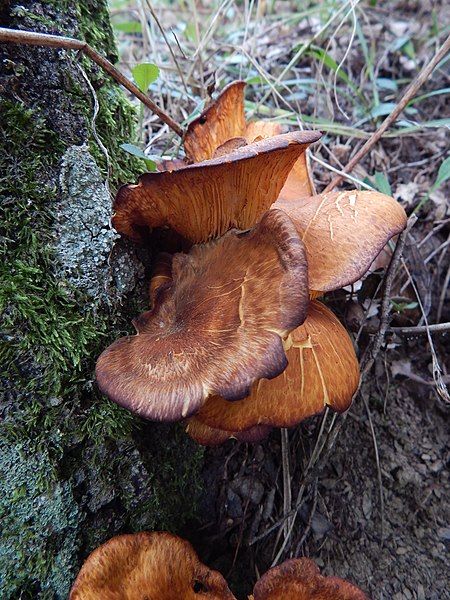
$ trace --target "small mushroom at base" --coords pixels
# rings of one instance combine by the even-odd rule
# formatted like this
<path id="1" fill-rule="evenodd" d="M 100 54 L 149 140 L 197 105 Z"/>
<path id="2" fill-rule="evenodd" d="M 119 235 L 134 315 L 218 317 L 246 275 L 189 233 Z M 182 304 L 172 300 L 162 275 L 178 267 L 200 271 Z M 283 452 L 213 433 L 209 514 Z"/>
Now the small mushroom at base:
<path id="1" fill-rule="evenodd" d="M 336 577 L 326 577 L 321 575 L 319 570 L 313 561 L 307 558 L 289 560 L 267 571 L 256 584 L 249 600 L 370 600 L 363 592 L 351 583 Z"/>
<path id="2" fill-rule="evenodd" d="M 177 536 L 163 532 L 142 532 L 116 536 L 92 552 L 83 565 L 70 592 L 69 600 L 141 600 L 145 599 L 172 600 L 236 600 L 221 574 L 210 569 L 201 563 L 191 545 Z"/>
<path id="3" fill-rule="evenodd" d="M 194 417 L 188 420 L 186 427 L 186 433 L 195 441 L 199 444 L 205 446 L 212 447 L 220 445 L 230 439 L 234 439 L 240 442 L 257 443 L 265 439 L 269 435 L 273 428 L 269 426 L 260 425 L 255 426 L 243 431 L 237 432 L 226 431 L 210 427 Z"/>

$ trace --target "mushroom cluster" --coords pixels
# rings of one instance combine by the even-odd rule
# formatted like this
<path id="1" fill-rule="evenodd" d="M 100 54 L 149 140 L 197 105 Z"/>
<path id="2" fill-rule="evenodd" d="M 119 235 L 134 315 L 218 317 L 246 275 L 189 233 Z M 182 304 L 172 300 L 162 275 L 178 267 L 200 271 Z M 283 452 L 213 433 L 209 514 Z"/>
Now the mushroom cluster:
<path id="1" fill-rule="evenodd" d="M 202 564 L 191 545 L 177 536 L 163 532 L 143 532 L 135 534 L 127 534 L 114 537 L 91 553 L 82 567 L 70 592 L 69 600 L 195 600 L 200 598 L 204 600 L 236 600 L 222 575 Z M 256 583 L 250 600 L 369 600 L 363 592 L 347 581 L 334 577 L 323 577 L 311 559 L 302 558 L 289 560 L 277 567 L 272 568 Z"/>
<path id="2" fill-rule="evenodd" d="M 360 280 L 390 238 L 401 232 L 406 224 L 406 213 L 394 199 L 381 193 L 355 190 L 316 195 L 309 174 L 305 151 L 321 135 L 313 131 L 281 133 L 280 125 L 266 121 L 246 122 L 244 112 L 244 82 L 234 82 L 188 128 L 184 141 L 186 160 L 166 161 L 161 172 L 144 174 L 136 185 L 122 186 L 115 201 L 113 223 L 118 232 L 138 242 L 145 242 L 154 231 L 169 231 L 178 238 L 184 252 L 159 255 L 150 285 L 150 309 L 133 321 L 138 334 L 119 339 L 103 352 L 97 362 L 96 375 L 100 389 L 116 402 L 145 418 L 162 421 L 187 420 L 187 433 L 201 444 L 216 445 L 231 437 L 252 442 L 266 436 L 272 427 L 290 427 L 328 407 L 343 413 L 348 408 L 359 381 L 359 368 L 351 338 L 332 312 L 317 297 Z"/>

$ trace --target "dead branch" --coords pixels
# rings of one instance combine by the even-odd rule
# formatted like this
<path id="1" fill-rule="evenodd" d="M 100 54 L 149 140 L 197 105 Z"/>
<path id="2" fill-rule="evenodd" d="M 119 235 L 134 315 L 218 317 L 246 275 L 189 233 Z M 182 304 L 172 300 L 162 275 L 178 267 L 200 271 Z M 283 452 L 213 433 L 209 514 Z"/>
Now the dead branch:
<path id="1" fill-rule="evenodd" d="M 400 334 L 408 335 L 425 334 L 429 331 L 432 332 L 440 332 L 444 333 L 450 330 L 450 321 L 445 323 L 441 323 L 422 326 L 391 327 L 389 327 L 388 331 L 393 333 Z"/>
<path id="2" fill-rule="evenodd" d="M 0 42 L 50 47 L 77 50 L 82 52 L 98 65 L 116 81 L 136 97 L 153 112 L 159 116 L 163 122 L 167 124 L 178 136 L 183 137 L 184 132 L 180 125 L 176 122 L 160 108 L 144 93 L 131 81 L 126 77 L 108 60 L 91 47 L 90 45 L 83 41 L 72 38 L 27 31 L 17 30 L 4 28 L 0 28 Z"/>
<path id="3" fill-rule="evenodd" d="M 379 140 L 385 132 L 397 118 L 424 83 L 426 82 L 436 66 L 450 50 L 450 35 L 441 47 L 436 53 L 430 62 L 425 65 L 408 87 L 394 109 L 361 148 L 350 160 L 341 173 L 334 178 L 326 187 L 324 192 L 330 192 L 341 182 L 345 174 L 351 172 L 360 161 L 372 148 Z"/>

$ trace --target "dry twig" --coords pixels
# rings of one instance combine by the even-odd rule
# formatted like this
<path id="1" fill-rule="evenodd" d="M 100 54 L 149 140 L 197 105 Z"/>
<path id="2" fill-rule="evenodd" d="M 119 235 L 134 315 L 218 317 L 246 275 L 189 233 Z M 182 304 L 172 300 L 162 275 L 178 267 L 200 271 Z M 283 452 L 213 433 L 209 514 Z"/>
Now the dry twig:
<path id="1" fill-rule="evenodd" d="M 424 83 L 426 82 L 436 66 L 450 50 L 450 35 L 428 64 L 424 66 L 406 90 L 394 109 L 383 122 L 381 125 L 351 159 L 343 170 L 343 172 L 334 178 L 325 188 L 324 192 L 330 192 L 342 181 L 345 173 L 351 172 L 360 161 L 372 148 L 379 140 L 387 129 L 394 123 L 397 118 Z"/>
<path id="2" fill-rule="evenodd" d="M 56 48 L 71 49 L 81 51 L 136 97 L 153 112 L 177 134 L 182 137 L 184 132 L 180 125 L 176 122 L 160 108 L 144 93 L 131 81 L 126 77 L 108 60 L 85 42 L 77 39 L 28 31 L 0 28 L 0 42 L 51 47 Z"/>

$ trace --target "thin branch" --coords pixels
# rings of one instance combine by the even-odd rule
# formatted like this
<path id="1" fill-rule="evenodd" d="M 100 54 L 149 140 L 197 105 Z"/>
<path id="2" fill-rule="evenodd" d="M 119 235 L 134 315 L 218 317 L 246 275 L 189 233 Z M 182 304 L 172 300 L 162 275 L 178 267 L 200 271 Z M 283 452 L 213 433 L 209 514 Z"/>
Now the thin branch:
<path id="1" fill-rule="evenodd" d="M 144 93 L 131 81 L 120 72 L 114 65 L 85 42 L 73 38 L 19 30 L 0 28 L 0 42 L 51 47 L 77 50 L 82 52 L 86 55 L 98 65 L 120 84 L 136 97 L 153 112 L 159 116 L 163 122 L 167 124 L 176 134 L 182 137 L 184 132 L 180 125 L 162 110 Z"/>
<path id="2" fill-rule="evenodd" d="M 437 320 L 440 321 L 444 305 L 446 295 L 447 295 L 449 283 L 450 283 L 450 264 L 449 266 L 446 275 L 443 287 L 441 291 L 438 307 L 437 314 Z M 431 328 L 433 326 L 430 326 L 430 330 Z"/>
<path id="3" fill-rule="evenodd" d="M 385 132 L 397 118 L 424 83 L 425 83 L 437 65 L 450 50 L 450 35 L 428 64 L 424 66 L 406 90 L 394 109 L 360 149 L 350 160 L 344 169 L 343 173 L 351 172 L 360 161 L 372 148 L 379 140 Z M 342 180 L 345 175 L 341 174 L 332 179 L 323 192 L 331 192 Z"/>
<path id="4" fill-rule="evenodd" d="M 292 503 L 291 477 L 289 459 L 289 434 L 288 429 L 282 427 L 281 432 L 282 465 L 283 481 L 283 507 L 284 515 L 286 515 L 290 512 Z M 289 521 L 287 520 L 284 527 L 285 539 L 289 533 Z"/>
<path id="5" fill-rule="evenodd" d="M 417 220 L 416 215 L 411 215 L 408 220 L 405 230 L 400 234 L 385 277 L 383 294 L 381 308 L 380 325 L 377 334 L 369 352 L 364 355 L 361 362 L 361 377 L 365 376 L 371 369 L 383 343 L 389 323 L 389 318 L 391 303 L 391 288 L 400 262 L 407 237 L 411 229 Z"/>
<path id="6" fill-rule="evenodd" d="M 450 321 L 445 323 L 433 324 L 426 326 L 419 326 L 397 327 L 389 327 L 388 331 L 393 333 L 400 334 L 411 335 L 422 334 L 426 334 L 428 331 L 433 332 L 445 332 L 450 331 Z"/>

